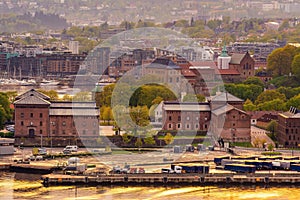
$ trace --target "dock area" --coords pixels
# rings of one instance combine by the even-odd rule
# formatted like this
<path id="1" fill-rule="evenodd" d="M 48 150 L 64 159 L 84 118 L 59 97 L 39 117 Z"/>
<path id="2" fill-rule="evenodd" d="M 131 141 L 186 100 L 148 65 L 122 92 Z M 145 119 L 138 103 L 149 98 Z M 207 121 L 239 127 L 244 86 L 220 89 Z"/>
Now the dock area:
<path id="1" fill-rule="evenodd" d="M 43 175 L 41 178 L 44 186 L 59 185 L 155 185 L 201 185 L 231 184 L 249 184 L 253 185 L 268 184 L 300 184 L 300 173 L 268 174 L 270 173 L 248 174 L 233 174 L 229 173 L 211 174 L 201 174 L 197 173 L 181 174 L 174 174 L 152 173 L 147 173 L 145 174 L 125 174 L 103 175 L 98 176 L 68 175 L 53 174 Z"/>
<path id="2" fill-rule="evenodd" d="M 11 166 L 11 164 L 7 163 L 0 163 L 0 170 L 9 170 Z"/>
<path id="3" fill-rule="evenodd" d="M 47 174 L 52 173 L 55 169 L 56 171 L 56 167 L 50 166 L 39 165 L 23 164 L 11 164 L 8 169 L 13 172 L 30 173 L 43 174 Z"/>

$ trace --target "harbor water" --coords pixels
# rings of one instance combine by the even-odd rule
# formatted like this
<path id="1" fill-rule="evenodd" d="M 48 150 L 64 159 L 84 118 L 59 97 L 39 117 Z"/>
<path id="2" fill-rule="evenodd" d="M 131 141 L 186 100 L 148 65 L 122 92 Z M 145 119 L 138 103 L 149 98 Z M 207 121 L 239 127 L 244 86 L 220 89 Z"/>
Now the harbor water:
<path id="1" fill-rule="evenodd" d="M 0 200 L 21 199 L 41 200 L 46 199 L 57 199 L 62 200 L 85 199 L 89 200 L 94 199 L 109 200 L 113 199 L 122 200 L 132 200 L 136 199 L 159 200 L 194 199 L 213 200 L 217 199 L 228 200 L 254 200 L 258 199 L 269 200 L 296 200 L 300 199 L 300 186 L 272 187 L 244 186 L 232 186 L 228 185 L 218 186 L 201 186 L 156 187 L 141 187 L 101 186 L 57 186 L 45 187 L 41 184 L 40 175 L 35 175 L 18 173 L 4 172 L 0 172 Z"/>

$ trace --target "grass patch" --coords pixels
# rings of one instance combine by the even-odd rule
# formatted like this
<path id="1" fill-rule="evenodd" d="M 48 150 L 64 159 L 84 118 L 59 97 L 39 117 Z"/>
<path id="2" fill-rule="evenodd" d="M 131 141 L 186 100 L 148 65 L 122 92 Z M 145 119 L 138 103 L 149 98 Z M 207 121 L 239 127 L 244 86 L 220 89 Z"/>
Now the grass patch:
<path id="1" fill-rule="evenodd" d="M 281 155 L 283 154 L 279 152 L 275 152 L 271 151 L 273 152 L 262 152 L 261 154 L 265 156 L 272 156 Z"/>
<path id="2" fill-rule="evenodd" d="M 206 138 L 206 136 L 175 136 L 174 139 L 202 139 Z M 158 136 L 159 141 L 160 140 L 164 140 L 164 137 L 166 136 Z"/>
<path id="3" fill-rule="evenodd" d="M 253 147 L 251 143 L 249 142 L 234 142 L 233 141 L 232 146 L 245 147 Z"/>

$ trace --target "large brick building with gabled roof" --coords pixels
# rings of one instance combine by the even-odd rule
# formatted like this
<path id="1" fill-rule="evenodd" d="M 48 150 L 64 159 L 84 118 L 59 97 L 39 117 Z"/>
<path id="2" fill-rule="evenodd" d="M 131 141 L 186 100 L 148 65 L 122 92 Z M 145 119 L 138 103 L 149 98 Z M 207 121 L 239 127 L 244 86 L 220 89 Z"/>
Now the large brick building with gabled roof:
<path id="1" fill-rule="evenodd" d="M 60 145 L 63 146 L 70 143 L 74 144 L 81 140 L 94 141 L 99 135 L 99 110 L 94 102 L 75 102 L 51 101 L 49 97 L 33 89 L 16 97 L 16 101 L 14 102 L 15 110 L 15 133 L 16 143 L 21 142 L 21 138 L 29 145 L 38 145 L 41 141 L 45 145 L 49 145 L 51 141 L 54 146 Z"/>

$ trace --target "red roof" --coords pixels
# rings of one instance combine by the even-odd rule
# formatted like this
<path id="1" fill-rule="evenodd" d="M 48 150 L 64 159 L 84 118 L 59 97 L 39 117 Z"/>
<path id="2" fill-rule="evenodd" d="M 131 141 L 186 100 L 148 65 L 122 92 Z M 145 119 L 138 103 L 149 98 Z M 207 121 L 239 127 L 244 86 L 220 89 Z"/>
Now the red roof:
<path id="1" fill-rule="evenodd" d="M 273 115 L 279 115 L 277 114 L 281 112 L 278 111 L 247 111 L 248 114 L 251 115 L 251 119 L 258 119 L 262 117 L 262 116 L 266 114 Z"/>
<path id="2" fill-rule="evenodd" d="M 217 66 L 215 62 L 213 61 L 196 61 L 194 62 L 190 62 L 192 66 L 208 66 L 214 69 L 218 67 Z"/>
<path id="3" fill-rule="evenodd" d="M 216 69 L 216 74 L 225 75 L 240 75 L 240 73 L 235 69 Z"/>
<path id="4" fill-rule="evenodd" d="M 182 70 L 181 72 L 183 76 L 187 77 L 188 76 L 196 76 L 196 75 L 193 71 L 189 70 Z"/>

